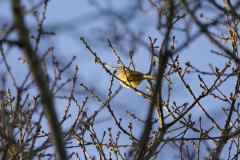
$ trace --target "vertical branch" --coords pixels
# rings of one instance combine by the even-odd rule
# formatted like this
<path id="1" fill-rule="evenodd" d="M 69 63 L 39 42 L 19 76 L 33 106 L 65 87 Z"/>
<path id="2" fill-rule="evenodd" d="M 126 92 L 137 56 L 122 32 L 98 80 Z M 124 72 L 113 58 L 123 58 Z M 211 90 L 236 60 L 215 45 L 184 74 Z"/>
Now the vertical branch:
<path id="1" fill-rule="evenodd" d="M 34 52 L 29 40 L 28 34 L 23 17 L 22 8 L 20 2 L 20 0 L 12 0 L 11 3 L 12 11 L 14 18 L 14 25 L 18 33 L 19 41 L 19 45 L 26 57 L 30 67 L 30 69 L 33 75 L 33 77 L 39 90 L 41 95 L 41 99 L 45 112 L 47 118 L 51 129 L 51 135 L 59 155 L 59 159 L 66 160 L 67 156 L 65 150 L 62 136 L 61 131 L 59 124 L 57 120 L 57 116 L 55 111 L 51 93 L 49 91 L 45 81 L 43 72 L 41 68 L 40 62 L 37 56 Z M 47 1 L 44 2 L 47 3 Z"/>

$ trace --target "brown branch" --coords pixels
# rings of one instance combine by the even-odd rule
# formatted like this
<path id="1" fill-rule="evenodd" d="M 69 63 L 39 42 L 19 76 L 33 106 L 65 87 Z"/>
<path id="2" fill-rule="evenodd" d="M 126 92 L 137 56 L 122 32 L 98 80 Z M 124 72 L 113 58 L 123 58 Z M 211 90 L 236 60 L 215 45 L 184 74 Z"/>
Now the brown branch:
<path id="1" fill-rule="evenodd" d="M 14 15 L 14 25 L 18 33 L 19 39 L 19 45 L 25 55 L 28 62 L 35 81 L 37 85 L 41 95 L 41 99 L 45 112 L 47 118 L 51 129 L 51 137 L 53 140 L 56 147 L 56 149 L 59 155 L 59 159 L 66 160 L 67 158 L 66 152 L 64 146 L 61 129 L 57 120 L 57 116 L 55 111 L 51 93 L 50 92 L 47 85 L 46 84 L 43 72 L 41 68 L 40 61 L 33 49 L 29 40 L 28 33 L 23 17 L 22 8 L 20 2 L 20 0 L 12 0 L 11 2 L 13 17 Z M 45 1 L 46 6 L 48 1 Z"/>

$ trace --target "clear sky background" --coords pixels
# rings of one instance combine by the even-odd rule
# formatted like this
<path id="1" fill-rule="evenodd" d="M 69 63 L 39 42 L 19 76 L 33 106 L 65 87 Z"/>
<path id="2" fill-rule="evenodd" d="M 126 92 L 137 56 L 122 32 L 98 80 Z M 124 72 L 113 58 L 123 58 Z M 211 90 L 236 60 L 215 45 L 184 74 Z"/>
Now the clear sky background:
<path id="1" fill-rule="evenodd" d="M 78 85 L 82 83 L 93 90 L 101 99 L 106 100 L 111 77 L 106 73 L 102 67 L 94 63 L 94 57 L 86 48 L 79 38 L 84 37 L 86 41 L 93 51 L 100 57 L 102 61 L 110 65 L 118 67 L 116 63 L 116 58 L 105 39 L 109 38 L 112 41 L 116 51 L 127 66 L 129 62 L 128 52 L 134 50 L 134 59 L 136 70 L 145 73 L 148 71 L 150 58 L 149 45 L 149 37 L 158 39 L 156 44 L 160 46 L 162 42 L 163 38 L 161 31 L 157 30 L 157 23 L 158 17 L 157 13 L 150 5 L 147 1 L 141 1 L 142 7 L 142 11 L 139 10 L 130 14 L 131 8 L 136 2 L 126 0 L 118 1 L 98 1 L 94 4 L 87 0 L 52 0 L 48 2 L 43 29 L 46 31 L 54 31 L 56 35 L 52 36 L 47 35 L 42 37 L 40 44 L 38 53 L 40 57 L 49 47 L 54 47 L 53 52 L 62 67 L 65 66 L 75 55 L 76 58 L 71 66 L 67 70 L 62 77 L 62 82 L 73 75 L 76 64 L 79 69 L 77 78 L 76 97 L 79 102 L 83 101 L 84 97 L 88 96 L 89 100 L 86 105 L 88 114 L 93 114 L 93 112 L 102 106 Z M 209 41 L 206 36 L 201 35 L 178 53 L 179 57 L 180 66 L 185 69 L 185 64 L 188 60 L 197 68 L 202 71 L 212 72 L 209 63 L 221 70 L 228 60 L 210 53 L 211 50 L 222 51 Z M 126 110 L 145 120 L 149 105 L 147 101 L 130 89 L 122 88 L 120 92 L 112 101 L 111 105 L 116 117 L 123 119 L 122 124 L 126 129 L 129 122 L 134 124 L 134 134 L 139 137 L 144 126 L 126 114 Z M 13 74 L 17 80 L 19 86 L 22 83 L 28 71 L 27 67 L 18 61 L 19 57 L 25 58 L 18 48 L 14 47 L 7 52 L 6 58 L 10 65 Z M 191 104 L 193 100 L 176 75 L 172 76 L 173 87 L 170 105 L 174 101 L 179 105 L 187 102 Z M 204 107 L 214 118 L 218 119 L 219 124 L 224 124 L 226 118 L 221 111 L 220 107 L 227 107 L 227 103 L 223 103 L 215 100 L 210 96 L 200 102 Z M 115 125 L 107 109 L 103 109 L 97 118 L 95 128 L 101 138 L 103 131 L 106 131 L 108 127 L 113 127 L 112 131 L 114 137 L 119 130 Z M 12 24 L 12 15 L 9 0 L 0 0 L 0 26 Z M 176 23 L 175 28 L 171 34 L 176 36 L 175 48 L 177 49 L 186 39 L 186 35 L 180 30 L 185 28 L 187 20 L 183 19 Z M 198 78 L 198 74 L 187 74 L 185 78 L 197 96 L 203 91 L 199 86 L 200 82 Z M 35 18 L 32 14 L 28 14 L 25 18 L 26 24 L 29 30 L 29 36 L 37 34 L 37 23 Z M 190 112 L 197 124 L 199 116 L 201 116 L 205 128 L 213 125 L 209 121 L 197 106 Z M 70 109 L 71 117 L 64 124 L 63 130 L 69 128 L 77 113 L 77 109 L 72 102 Z M 55 102 L 59 120 L 60 120 L 64 112 L 66 102 L 58 99 Z M 209 8 L 207 6 L 205 10 L 197 11 L 197 15 L 201 13 L 212 18 L 217 18 L 220 14 Z M 221 87 L 227 94 L 234 90 L 234 84 L 235 80 L 233 78 Z M 31 8 L 37 2 L 29 0 L 22 0 L 27 10 Z M 209 86 L 214 82 L 215 76 L 203 76 L 203 78 Z M 137 88 L 146 93 L 147 82 L 142 82 Z M 192 35 L 200 30 L 194 24 L 189 28 Z M 7 77 L 7 85 L 5 89 L 9 88 L 14 91 L 10 77 Z M 0 58 L 0 75 L 7 72 Z M 174 157 L 164 152 L 160 154 L 162 159 L 168 159 Z M 226 31 L 219 27 L 212 30 L 213 32 L 226 34 Z M 37 9 L 37 14 L 40 19 L 42 18 L 43 6 Z M 115 80 L 114 82 L 113 91 L 116 91 L 121 84 Z M 129 38 L 132 33 L 141 43 L 137 42 L 133 45 L 134 40 Z M 168 97 L 164 94 L 164 90 L 167 91 L 167 83 L 163 84 L 163 99 Z M 16 32 L 13 32 L 7 39 L 16 39 Z M 67 94 L 70 89 L 66 88 L 59 93 L 62 95 Z M 119 36 L 119 41 L 114 41 L 113 32 Z M 43 123 L 43 128 L 48 129 L 47 122 L 44 118 Z M 30 97 L 37 93 L 36 89 L 31 89 Z M 122 20 L 121 17 L 126 17 L 126 15 L 133 17 L 129 20 Z M 212 136 L 219 136 L 219 132 L 216 130 L 212 132 Z M 227 154 L 222 153 L 221 158 L 226 159 Z M 127 139 L 122 142 L 122 144 L 130 144 Z M 81 150 L 75 149 L 79 154 L 82 159 Z M 185 137 L 192 137 L 197 136 L 194 134 L 190 134 Z M 52 62 L 49 56 L 48 63 Z M 32 40 L 33 47 L 36 43 Z M 4 49 L 9 48 L 5 44 Z M 203 151 L 202 156 L 207 154 Z M 49 70 L 53 73 L 51 66 Z M 124 133 L 121 134 L 124 140 Z M 226 44 L 229 48 L 231 44 Z M 170 144 L 168 148 L 173 148 Z M 92 154 L 97 156 L 97 152 Z M 186 19 L 190 18 L 187 14 Z M 70 149 L 68 153 L 73 152 Z"/>

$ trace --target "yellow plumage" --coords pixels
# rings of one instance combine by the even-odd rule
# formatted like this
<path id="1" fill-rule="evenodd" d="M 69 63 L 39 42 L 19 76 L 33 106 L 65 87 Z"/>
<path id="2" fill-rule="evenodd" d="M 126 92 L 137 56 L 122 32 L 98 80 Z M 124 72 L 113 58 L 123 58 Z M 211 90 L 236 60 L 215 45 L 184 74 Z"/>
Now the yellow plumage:
<path id="1" fill-rule="evenodd" d="M 120 83 L 125 87 L 129 88 L 129 86 L 131 86 L 135 88 L 136 87 L 144 80 L 147 79 L 155 79 L 155 77 L 151 75 L 147 75 L 137 71 L 134 71 L 126 69 L 125 70 L 121 69 L 117 74 L 117 77 L 121 80 Z M 124 82 L 126 83 L 123 83 Z"/>

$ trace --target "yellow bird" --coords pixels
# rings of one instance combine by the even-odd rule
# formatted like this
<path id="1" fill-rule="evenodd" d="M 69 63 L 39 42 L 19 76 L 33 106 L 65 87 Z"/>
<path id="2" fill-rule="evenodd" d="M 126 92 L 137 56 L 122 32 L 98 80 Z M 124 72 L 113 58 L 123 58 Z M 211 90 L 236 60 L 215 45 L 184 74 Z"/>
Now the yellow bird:
<path id="1" fill-rule="evenodd" d="M 133 71 L 128 69 L 122 70 L 124 69 L 120 69 L 118 73 L 117 72 L 117 77 L 122 81 L 119 81 L 123 86 L 129 88 L 129 86 L 131 86 L 135 88 L 136 87 L 144 80 L 147 79 L 155 79 L 155 76 L 151 75 L 147 75 L 137 71 Z M 123 83 L 124 82 L 126 83 Z"/>

